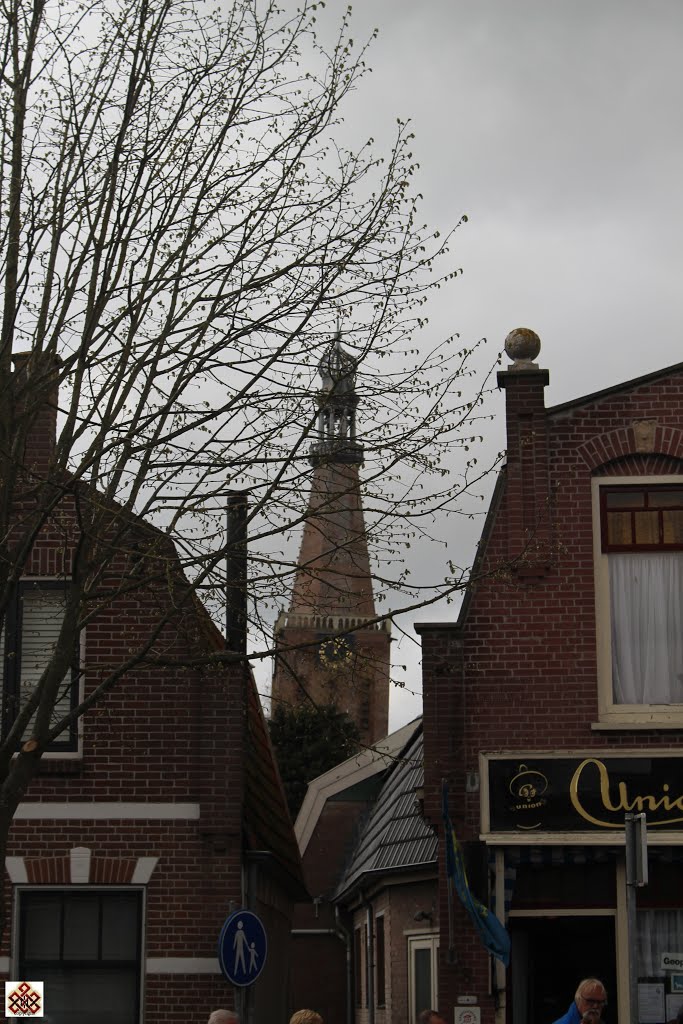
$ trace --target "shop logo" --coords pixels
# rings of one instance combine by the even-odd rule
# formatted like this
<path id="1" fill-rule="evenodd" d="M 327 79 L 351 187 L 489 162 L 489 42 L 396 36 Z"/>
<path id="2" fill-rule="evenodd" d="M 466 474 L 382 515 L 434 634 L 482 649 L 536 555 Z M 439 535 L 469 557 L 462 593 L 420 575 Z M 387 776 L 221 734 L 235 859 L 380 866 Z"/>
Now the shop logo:
<path id="1" fill-rule="evenodd" d="M 10 1018 L 25 1017 L 44 1017 L 43 991 L 43 981 L 37 981 L 25 982 L 10 981 L 5 983 L 5 1016 Z"/>
<path id="2" fill-rule="evenodd" d="M 548 783 L 547 777 L 543 773 L 524 764 L 520 764 L 508 787 L 513 799 L 509 809 L 518 816 L 517 827 L 524 830 L 532 830 L 541 827 L 541 810 L 546 807 L 547 801 L 543 794 L 547 791 Z"/>

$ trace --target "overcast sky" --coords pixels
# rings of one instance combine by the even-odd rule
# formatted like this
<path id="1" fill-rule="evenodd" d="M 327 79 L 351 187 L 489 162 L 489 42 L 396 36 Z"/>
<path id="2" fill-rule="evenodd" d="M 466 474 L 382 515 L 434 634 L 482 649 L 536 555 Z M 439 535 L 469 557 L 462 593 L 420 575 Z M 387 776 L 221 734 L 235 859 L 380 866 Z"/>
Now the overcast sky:
<path id="1" fill-rule="evenodd" d="M 543 343 L 539 363 L 551 372 L 545 402 L 552 405 L 683 360 L 683 202 L 683 4 L 678 0 L 420 0 L 364 0 L 354 7 L 354 36 L 360 39 L 377 27 L 381 31 L 368 59 L 373 69 L 346 115 L 349 126 L 382 139 L 397 116 L 413 119 L 427 221 L 444 230 L 466 212 L 470 222 L 457 233 L 456 258 L 465 271 L 443 306 L 432 311 L 432 328 L 443 333 L 458 331 L 467 342 L 486 336 L 492 353 L 500 349 L 509 330 L 522 324 L 537 330 Z M 391 726 L 396 727 L 420 712 L 420 699 L 398 690 L 392 697 Z M 399 660 L 411 659 L 408 689 L 419 690 L 416 658 L 404 641 L 396 652 Z M 504 447 L 502 393 L 493 405 L 499 416 L 491 428 L 493 445 Z M 418 619 L 450 619 L 456 614 L 450 607 L 417 614 Z M 342 4 L 332 0 L 327 13 L 341 13 Z M 458 537 L 450 539 L 453 554 L 458 555 Z"/>
<path id="2" fill-rule="evenodd" d="M 457 233 L 455 260 L 465 274 L 431 312 L 434 337 L 458 331 L 467 342 L 486 336 L 492 354 L 501 349 L 506 335 L 515 326 L 530 326 L 542 337 L 540 364 L 551 372 L 545 401 L 550 406 L 682 360 L 681 325 L 683 142 L 683 1 L 673 0 L 362 0 L 353 10 L 354 39 L 380 29 L 367 61 L 374 69 L 346 109 L 346 131 L 387 141 L 397 116 L 413 120 L 426 222 L 444 231 L 466 211 L 470 222 Z M 416 646 L 403 642 L 395 649 L 398 660 L 410 662 L 406 688 L 392 696 L 391 727 L 397 727 L 420 712 L 418 664 Z M 492 404 L 498 418 L 489 430 L 492 447 L 504 447 L 502 394 Z M 448 554 L 460 561 L 472 539 L 452 535 Z M 454 619 L 453 608 L 419 613 L 417 619 Z M 329 0 L 325 18 L 339 18 L 346 4 Z"/>

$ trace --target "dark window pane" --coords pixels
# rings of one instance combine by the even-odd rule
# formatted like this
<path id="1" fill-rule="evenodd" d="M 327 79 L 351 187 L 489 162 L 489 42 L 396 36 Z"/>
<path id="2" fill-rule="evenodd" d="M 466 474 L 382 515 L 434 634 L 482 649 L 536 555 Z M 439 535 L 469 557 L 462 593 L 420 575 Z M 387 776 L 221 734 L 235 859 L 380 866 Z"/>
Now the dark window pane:
<path id="1" fill-rule="evenodd" d="M 79 896 L 65 899 L 64 918 L 64 948 L 63 959 L 68 960 L 97 960 L 99 956 L 99 900 L 97 896 Z"/>
<path id="2" fill-rule="evenodd" d="M 369 1005 L 370 979 L 369 975 L 370 967 L 370 958 L 368 954 L 368 927 L 366 923 L 364 927 L 364 944 L 363 946 L 365 954 L 365 995 L 364 1004 L 367 1008 Z"/>
<path id="3" fill-rule="evenodd" d="M 660 542 L 659 537 L 659 516 L 658 511 L 634 512 L 635 524 L 635 540 L 637 544 L 646 545 L 656 545 Z"/>
<path id="4" fill-rule="evenodd" d="M 414 950 L 415 1003 L 414 1012 L 415 1018 L 423 1010 L 431 1007 L 431 950 L 428 948 L 418 949 Z"/>
<path id="5" fill-rule="evenodd" d="M 102 959 L 107 960 L 135 960 L 137 956 L 137 921 L 138 901 L 135 896 L 121 894 L 118 898 L 103 901 L 102 912 Z"/>
<path id="6" fill-rule="evenodd" d="M 24 935 L 23 955 L 26 960 L 60 960 L 60 950 L 61 900 L 59 894 L 47 894 L 32 897 L 25 909 L 23 921 Z"/>
<path id="7" fill-rule="evenodd" d="M 650 507 L 666 508 L 683 506 L 683 490 L 677 490 L 648 492 L 648 503 Z"/>
<path id="8" fill-rule="evenodd" d="M 606 504 L 607 508 L 644 508 L 644 493 L 642 492 L 621 489 L 613 491 L 607 491 L 605 495 Z"/>
<path id="9" fill-rule="evenodd" d="M 52 968 L 45 970 L 43 975 L 45 999 L 45 1010 L 52 1024 L 132 1024 L 137 1021 L 137 968 L 106 969 L 94 966 L 85 968 L 74 967 Z"/>

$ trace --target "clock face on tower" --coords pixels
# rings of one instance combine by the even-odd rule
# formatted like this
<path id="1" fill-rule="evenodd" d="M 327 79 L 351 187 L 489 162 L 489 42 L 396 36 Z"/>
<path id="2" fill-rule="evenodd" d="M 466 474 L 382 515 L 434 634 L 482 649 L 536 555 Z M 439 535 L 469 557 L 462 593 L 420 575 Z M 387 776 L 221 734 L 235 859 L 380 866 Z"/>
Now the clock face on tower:
<path id="1" fill-rule="evenodd" d="M 349 636 L 334 636 L 322 638 L 318 648 L 318 658 L 321 666 L 328 669 L 336 670 L 350 665 L 353 657 L 353 639 Z"/>

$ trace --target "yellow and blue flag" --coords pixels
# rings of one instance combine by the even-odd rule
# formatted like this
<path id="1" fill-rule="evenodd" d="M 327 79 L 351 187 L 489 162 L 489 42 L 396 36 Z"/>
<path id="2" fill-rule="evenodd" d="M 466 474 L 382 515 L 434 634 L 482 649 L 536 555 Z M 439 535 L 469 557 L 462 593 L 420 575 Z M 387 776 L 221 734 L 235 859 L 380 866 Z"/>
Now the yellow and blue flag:
<path id="1" fill-rule="evenodd" d="M 449 896 L 452 900 L 452 888 L 456 891 L 461 902 L 471 919 L 485 948 L 507 967 L 510 959 L 510 938 L 506 930 L 493 912 L 476 898 L 470 890 L 465 868 L 462 850 L 459 844 L 450 818 L 448 804 L 448 789 L 445 779 L 442 783 L 442 812 L 444 827 L 446 854 L 446 867 L 449 884 Z"/>

